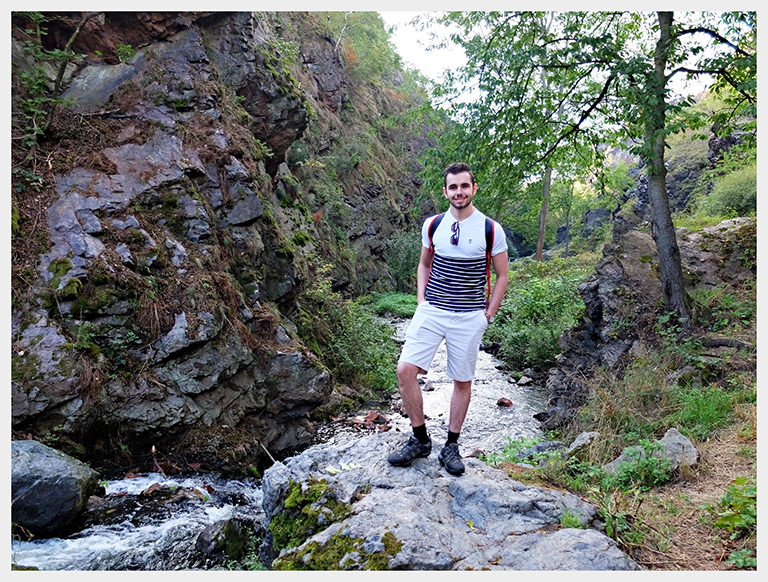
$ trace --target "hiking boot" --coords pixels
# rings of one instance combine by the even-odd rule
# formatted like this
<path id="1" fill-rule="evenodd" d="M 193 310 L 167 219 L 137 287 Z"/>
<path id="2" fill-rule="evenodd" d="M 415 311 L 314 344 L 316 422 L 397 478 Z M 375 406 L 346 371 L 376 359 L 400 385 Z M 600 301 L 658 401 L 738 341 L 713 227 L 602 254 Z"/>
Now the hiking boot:
<path id="1" fill-rule="evenodd" d="M 445 467 L 448 472 L 454 475 L 460 475 L 464 472 L 465 468 L 459 452 L 458 444 L 454 443 L 450 443 L 445 445 L 438 455 L 438 459 L 441 465 Z"/>
<path id="2" fill-rule="evenodd" d="M 413 461 L 418 458 L 426 458 L 431 454 L 432 444 L 431 438 L 427 443 L 423 444 L 412 434 L 401 450 L 390 454 L 388 458 L 389 463 L 395 466 L 404 467 L 410 466 Z"/>

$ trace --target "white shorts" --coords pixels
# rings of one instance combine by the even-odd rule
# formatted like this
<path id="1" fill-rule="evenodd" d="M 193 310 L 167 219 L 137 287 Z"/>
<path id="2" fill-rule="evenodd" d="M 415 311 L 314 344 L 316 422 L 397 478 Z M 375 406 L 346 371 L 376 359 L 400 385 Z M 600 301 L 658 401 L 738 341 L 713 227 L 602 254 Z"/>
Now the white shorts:
<path id="1" fill-rule="evenodd" d="M 473 381 L 481 340 L 488 324 L 484 310 L 476 310 L 465 312 L 454 312 L 441 309 L 430 305 L 427 301 L 423 301 L 417 308 L 407 330 L 405 342 L 398 361 L 414 365 L 427 372 L 441 343 L 445 339 L 447 354 L 447 375 L 457 381 Z"/>

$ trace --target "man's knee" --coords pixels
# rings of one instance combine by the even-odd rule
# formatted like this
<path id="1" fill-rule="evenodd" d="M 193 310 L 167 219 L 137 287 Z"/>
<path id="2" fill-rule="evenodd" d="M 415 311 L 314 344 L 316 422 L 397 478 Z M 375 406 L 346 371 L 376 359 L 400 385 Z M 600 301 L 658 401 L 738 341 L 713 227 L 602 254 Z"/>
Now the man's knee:
<path id="1" fill-rule="evenodd" d="M 454 380 L 454 389 L 458 391 L 471 391 L 472 381 L 460 381 Z"/>
<path id="2" fill-rule="evenodd" d="M 405 362 L 399 362 L 397 367 L 397 371 L 398 383 L 401 384 L 405 382 L 414 381 L 417 377 L 420 372 L 424 373 L 421 368 L 412 364 Z"/>

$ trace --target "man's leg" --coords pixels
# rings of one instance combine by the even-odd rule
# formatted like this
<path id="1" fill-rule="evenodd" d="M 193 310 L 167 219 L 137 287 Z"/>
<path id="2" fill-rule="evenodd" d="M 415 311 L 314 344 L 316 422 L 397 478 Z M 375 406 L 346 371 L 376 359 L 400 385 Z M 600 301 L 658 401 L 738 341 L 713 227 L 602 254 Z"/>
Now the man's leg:
<path id="1" fill-rule="evenodd" d="M 405 410 L 410 420 L 412 426 L 419 426 L 425 423 L 423 407 L 423 399 L 420 387 L 418 381 L 418 374 L 423 371 L 415 365 L 404 362 L 400 362 L 397 367 L 398 389 L 402 398 Z"/>
<path id="2" fill-rule="evenodd" d="M 406 333 L 406 340 L 401 353 L 397 369 L 398 387 L 406 413 L 413 429 L 413 433 L 400 451 L 390 454 L 388 459 L 391 464 L 397 466 L 409 466 L 414 459 L 428 457 L 431 452 L 432 443 L 426 429 L 422 395 L 417 376 L 428 369 L 440 344 L 444 339 L 445 314 L 423 302 L 417 308 Z"/>
<path id="3" fill-rule="evenodd" d="M 454 386 L 450 406 L 449 423 L 448 427 L 449 431 L 457 434 L 460 432 L 467 413 L 470 402 L 472 381 L 454 381 Z"/>
<path id="4" fill-rule="evenodd" d="M 389 463 L 395 466 L 409 466 L 415 459 L 428 457 L 431 452 L 432 444 L 426 429 L 423 407 L 423 400 L 417 376 L 422 369 L 406 362 L 399 362 L 397 370 L 399 391 L 403 400 L 405 411 L 409 418 L 412 427 L 413 433 L 402 449 L 389 455 L 388 459 Z"/>
<path id="5" fill-rule="evenodd" d="M 471 395 L 471 381 L 458 381 L 454 380 L 454 387 L 451 399 L 447 441 L 438 456 L 439 463 L 444 466 L 448 472 L 454 475 L 461 475 L 465 470 L 458 447 L 458 438 L 469 406 Z"/>
<path id="6" fill-rule="evenodd" d="M 451 399 L 447 441 L 437 457 L 439 461 L 452 475 L 462 475 L 465 468 L 459 451 L 458 440 L 468 409 L 471 398 L 471 387 L 481 340 L 488 323 L 483 311 L 475 311 L 456 318 L 456 324 L 447 335 L 446 345 L 448 354 L 448 373 L 454 380 L 454 387 Z M 469 378 L 469 380 L 456 380 L 456 378 Z"/>

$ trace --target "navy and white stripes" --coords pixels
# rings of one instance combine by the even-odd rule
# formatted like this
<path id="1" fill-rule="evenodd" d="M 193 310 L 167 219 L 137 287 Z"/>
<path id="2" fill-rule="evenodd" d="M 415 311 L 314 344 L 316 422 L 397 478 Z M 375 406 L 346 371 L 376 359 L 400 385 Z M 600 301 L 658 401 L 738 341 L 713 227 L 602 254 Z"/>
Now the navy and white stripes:
<path id="1" fill-rule="evenodd" d="M 445 257 L 435 254 L 426 287 L 425 298 L 430 304 L 436 307 L 452 311 L 471 311 L 485 308 L 486 258 L 469 259 Z"/>

